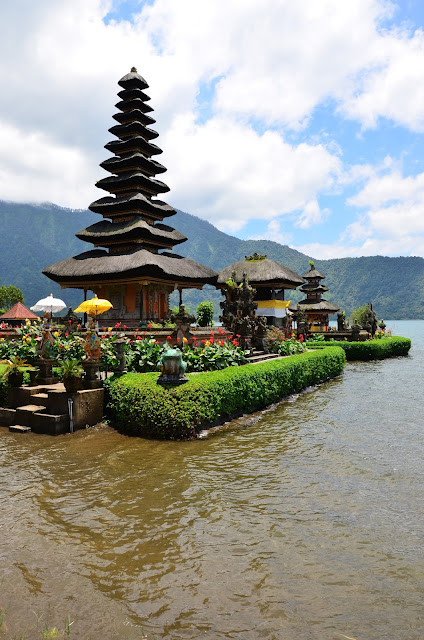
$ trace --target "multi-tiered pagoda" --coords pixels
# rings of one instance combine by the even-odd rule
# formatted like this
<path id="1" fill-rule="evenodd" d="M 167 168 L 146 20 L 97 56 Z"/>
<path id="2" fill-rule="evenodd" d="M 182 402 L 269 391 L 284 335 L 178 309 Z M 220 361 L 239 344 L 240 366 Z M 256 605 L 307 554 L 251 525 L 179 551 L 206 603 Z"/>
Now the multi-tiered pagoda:
<path id="1" fill-rule="evenodd" d="M 306 314 L 308 324 L 311 331 L 327 331 L 329 323 L 329 315 L 335 313 L 340 310 L 338 306 L 322 298 L 322 294 L 328 291 L 328 287 L 320 283 L 326 277 L 316 269 L 312 262 L 311 267 L 308 272 L 302 276 L 307 281 L 299 289 L 308 296 L 303 300 L 292 306 L 292 310 L 296 313 L 299 308 Z"/>
<path id="2" fill-rule="evenodd" d="M 149 86 L 134 68 L 117 83 L 124 89 L 118 93 L 120 100 L 115 106 L 120 110 L 112 117 L 119 123 L 108 130 L 118 138 L 104 146 L 115 155 L 99 165 L 113 175 L 100 179 L 95 185 L 111 194 L 92 203 L 88 209 L 102 215 L 104 219 L 75 234 L 82 240 L 93 243 L 96 248 L 47 267 L 43 273 L 62 286 L 94 291 L 101 298 L 106 298 L 112 302 L 114 308 L 102 316 L 107 322 L 123 321 L 127 324 L 136 324 L 141 320 L 162 320 L 168 310 L 168 298 L 171 291 L 187 288 L 201 288 L 206 283 L 215 284 L 217 274 L 207 267 L 171 252 L 174 246 L 185 241 L 186 237 L 162 221 L 176 213 L 171 206 L 156 197 L 170 189 L 154 176 L 165 172 L 166 168 L 152 157 L 163 152 L 153 141 L 159 134 L 148 126 L 156 122 L 149 114 L 154 110 L 147 102 L 151 99 L 144 91 Z"/>

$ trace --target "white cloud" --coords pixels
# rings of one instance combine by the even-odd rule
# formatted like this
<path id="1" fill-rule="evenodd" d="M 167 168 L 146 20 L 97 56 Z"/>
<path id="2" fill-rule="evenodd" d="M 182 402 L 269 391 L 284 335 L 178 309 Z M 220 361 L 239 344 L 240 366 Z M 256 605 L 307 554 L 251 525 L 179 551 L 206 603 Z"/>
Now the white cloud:
<path id="1" fill-rule="evenodd" d="M 368 250 L 375 238 L 385 239 L 386 249 L 397 234 L 405 238 L 399 248 L 410 246 L 409 236 L 421 226 L 423 178 L 403 178 L 396 164 L 380 169 L 365 163 L 345 172 L 330 131 L 317 138 L 305 134 L 303 143 L 291 142 L 287 130 L 305 128 L 318 104 L 330 109 L 338 106 L 340 115 L 356 119 L 365 127 L 374 127 L 382 116 L 418 132 L 424 129 L 424 33 L 381 28 L 381 20 L 390 16 L 394 6 L 386 0 L 319 0 L 278 1 L 270 0 L 161 0 L 142 5 L 133 22 L 102 22 L 114 0 L 42 0 L 15 0 L 1 6 L 0 75 L 2 90 L 0 114 L 0 198 L 32 201 L 49 199 L 66 206 L 83 207 L 104 193 L 96 192 L 94 182 L 105 174 L 97 165 L 109 155 L 102 147 L 111 137 L 107 130 L 111 126 L 118 80 L 134 63 L 150 84 L 163 161 L 170 171 L 164 177 L 172 189 L 168 199 L 174 205 L 209 220 L 224 230 L 237 231 L 251 219 L 271 221 L 264 234 L 289 237 L 276 226 L 283 215 L 305 232 L 326 219 L 329 211 L 320 207 L 319 196 L 360 180 L 367 183 L 348 203 L 366 210 L 340 239 L 339 250 Z M 197 101 L 203 83 L 216 80 L 216 92 L 205 122 L 198 120 Z"/>
<path id="2" fill-rule="evenodd" d="M 174 120 L 171 127 L 163 138 L 169 175 L 168 182 L 172 190 L 172 204 L 208 220 L 223 230 L 235 231 L 243 227 L 246 221 L 253 218 L 268 220 L 301 209 L 310 207 L 318 192 L 331 187 L 340 168 L 339 158 L 329 153 L 323 145 L 309 145 L 305 143 L 295 146 L 286 143 L 278 133 L 270 131 L 260 135 L 247 125 L 219 116 L 211 119 L 203 125 L 197 125 L 192 116 L 180 116 Z"/>
<path id="3" fill-rule="evenodd" d="M 262 239 L 268 240 L 279 243 L 285 245 L 289 245 L 293 240 L 293 235 L 282 230 L 280 221 L 276 219 L 269 221 L 267 226 L 266 231 L 258 235 L 254 236 L 248 239 L 253 239 L 257 240 Z"/>
<path id="4" fill-rule="evenodd" d="M 94 187 L 96 168 L 91 157 L 86 155 L 79 149 L 59 144 L 41 132 L 24 133 L 9 125 L 4 125 L 0 120 L 0 191 L 2 199 L 14 201 L 22 201 L 22 194 L 25 193 L 25 200 L 32 202 L 52 201 L 73 208 L 78 208 L 83 200 L 87 205 L 99 195 Z"/>

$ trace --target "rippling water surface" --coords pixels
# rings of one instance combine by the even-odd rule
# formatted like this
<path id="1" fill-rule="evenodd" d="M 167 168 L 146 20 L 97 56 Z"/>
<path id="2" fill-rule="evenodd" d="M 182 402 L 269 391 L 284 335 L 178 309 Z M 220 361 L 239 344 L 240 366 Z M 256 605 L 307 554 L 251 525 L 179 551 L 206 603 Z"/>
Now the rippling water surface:
<path id="1" fill-rule="evenodd" d="M 423 437 L 424 321 L 391 322 L 395 333 L 413 338 L 411 356 L 382 362 L 348 364 L 343 376 L 253 417 L 233 422 L 202 440 L 185 443 L 151 442 L 123 436 L 108 428 L 55 437 L 13 434 L 0 427 L 0 608 L 7 609 L 4 619 L 5 637 L 39 638 L 44 625 L 63 627 L 68 614 L 73 622 L 71 636 L 79 640 L 163 639 L 324 640 L 350 638 L 357 640 L 421 640 L 424 636 L 423 591 Z"/>

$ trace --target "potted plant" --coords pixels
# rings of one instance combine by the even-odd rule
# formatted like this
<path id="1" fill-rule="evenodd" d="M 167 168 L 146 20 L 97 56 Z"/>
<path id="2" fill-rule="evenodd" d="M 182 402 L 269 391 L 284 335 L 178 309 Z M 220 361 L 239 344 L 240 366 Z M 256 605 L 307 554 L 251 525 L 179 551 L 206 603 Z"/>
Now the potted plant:
<path id="1" fill-rule="evenodd" d="M 2 379 L 7 380 L 10 385 L 14 387 L 20 387 L 23 383 L 24 373 L 21 368 L 26 366 L 26 360 L 23 360 L 16 356 L 13 359 L 5 361 L 7 365 L 5 372 L 3 374 Z"/>
<path id="2" fill-rule="evenodd" d="M 60 364 L 59 369 L 61 378 L 67 392 L 70 393 L 74 393 L 81 388 L 82 377 L 84 370 L 81 364 L 77 358 L 71 358 L 73 359 L 63 360 Z"/>

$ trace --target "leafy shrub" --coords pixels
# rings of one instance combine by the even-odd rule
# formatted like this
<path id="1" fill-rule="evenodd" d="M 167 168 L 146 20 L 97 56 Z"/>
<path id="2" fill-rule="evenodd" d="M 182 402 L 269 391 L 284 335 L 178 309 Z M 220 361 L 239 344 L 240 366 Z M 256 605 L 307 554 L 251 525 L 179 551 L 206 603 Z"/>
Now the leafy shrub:
<path id="1" fill-rule="evenodd" d="M 213 322 L 214 312 L 214 306 L 213 302 L 209 301 L 203 301 L 197 306 L 196 311 L 196 320 L 197 324 L 201 327 L 212 326 Z"/>
<path id="2" fill-rule="evenodd" d="M 266 335 L 266 342 L 268 350 L 272 353 L 275 353 L 282 356 L 292 355 L 298 353 L 303 353 L 305 349 L 303 342 L 303 335 L 299 341 L 294 338 L 288 338 L 283 330 L 275 327 L 267 330 Z"/>
<path id="3" fill-rule="evenodd" d="M 348 361 L 366 361 L 407 355 L 411 346 L 411 340 L 407 338 L 395 336 L 396 337 L 386 337 L 364 341 L 357 342 L 341 341 L 326 341 L 325 346 L 337 346 L 344 349 Z M 318 345 L 308 342 L 306 347 L 314 349 L 320 348 L 321 345 Z"/>
<path id="4" fill-rule="evenodd" d="M 224 421 L 238 414 L 247 413 L 258 410 L 308 386 L 323 381 L 341 373 L 345 363 L 345 355 L 342 349 L 332 348 L 300 354 L 293 357 L 240 367 L 228 367 L 223 370 L 189 376 L 189 382 L 178 387 L 166 388 L 156 384 L 157 374 L 131 374 L 106 380 L 107 398 L 107 413 L 112 423 L 124 431 L 135 435 L 159 439 L 193 439 L 201 429 Z"/>

